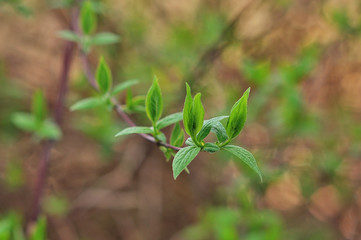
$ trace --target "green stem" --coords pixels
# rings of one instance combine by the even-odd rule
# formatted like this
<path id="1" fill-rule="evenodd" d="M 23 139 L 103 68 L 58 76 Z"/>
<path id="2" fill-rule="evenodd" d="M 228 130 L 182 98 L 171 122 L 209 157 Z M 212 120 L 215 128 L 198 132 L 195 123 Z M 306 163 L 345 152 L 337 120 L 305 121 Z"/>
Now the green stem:
<path id="1" fill-rule="evenodd" d="M 156 126 L 156 123 L 154 122 L 152 122 L 153 130 L 153 134 L 156 141 L 159 142 L 160 140 L 159 138 L 158 140 L 157 134 L 158 136 L 159 132 Z"/>
<path id="2" fill-rule="evenodd" d="M 222 143 L 218 145 L 221 149 L 223 147 L 230 143 L 231 139 L 229 137 L 229 139 Z"/>
<path id="3" fill-rule="evenodd" d="M 204 142 L 199 142 L 196 138 L 192 138 L 193 141 L 198 147 L 203 148 L 204 146 Z"/>

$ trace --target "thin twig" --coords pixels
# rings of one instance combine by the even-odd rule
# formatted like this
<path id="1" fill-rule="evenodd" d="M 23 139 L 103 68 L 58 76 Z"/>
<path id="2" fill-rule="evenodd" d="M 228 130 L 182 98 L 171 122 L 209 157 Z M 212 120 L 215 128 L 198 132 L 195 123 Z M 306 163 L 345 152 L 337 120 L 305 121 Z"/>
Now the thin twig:
<path id="1" fill-rule="evenodd" d="M 29 217 L 27 227 L 31 222 L 36 221 L 41 211 L 41 201 L 43 197 L 44 189 L 46 185 L 46 181 L 48 174 L 50 159 L 51 154 L 50 153 L 55 143 L 55 140 L 45 140 L 43 147 L 42 156 L 39 165 L 38 171 L 31 208 L 31 212 Z M 58 99 L 55 108 L 54 115 L 54 119 L 58 126 L 60 126 L 62 122 L 63 118 L 64 101 L 67 92 L 67 88 L 71 63 L 73 58 L 73 54 L 75 49 L 75 44 L 71 42 L 67 42 L 65 46 L 59 82 L 60 82 Z"/>
<path id="2" fill-rule="evenodd" d="M 80 50 L 80 56 L 83 67 L 84 72 L 89 83 L 94 89 L 94 90 L 99 91 L 99 89 L 96 83 L 94 75 L 92 72 L 88 56 L 81 48 Z M 115 98 L 112 98 L 111 101 L 114 105 L 114 109 L 119 117 L 121 117 L 128 125 L 132 127 L 137 126 L 135 122 L 124 112 L 121 106 Z M 156 144 L 159 146 L 161 146 L 172 149 L 178 152 L 181 148 L 174 146 L 170 144 L 158 141 L 152 136 L 147 134 L 137 134 L 147 140 Z M 80 31 L 78 23 L 77 18 L 73 18 L 72 21 L 73 28 L 76 34 L 81 37 L 82 36 L 82 32 Z"/>

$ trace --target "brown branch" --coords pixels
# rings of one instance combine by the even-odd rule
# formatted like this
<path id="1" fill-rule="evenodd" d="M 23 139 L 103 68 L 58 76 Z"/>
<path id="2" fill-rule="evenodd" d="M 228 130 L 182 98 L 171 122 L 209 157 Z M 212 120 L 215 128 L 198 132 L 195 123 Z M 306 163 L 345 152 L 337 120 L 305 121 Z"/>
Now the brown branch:
<path id="1" fill-rule="evenodd" d="M 50 153 L 55 143 L 55 140 L 45 140 L 43 147 L 42 156 L 39 165 L 37 177 L 35 185 L 33 200 L 32 201 L 30 211 L 31 212 L 27 222 L 27 233 L 29 227 L 32 222 L 36 221 L 41 211 L 41 204 L 48 174 L 49 167 L 51 154 Z M 70 68 L 75 48 L 75 44 L 71 42 L 67 42 L 64 49 L 62 64 L 59 81 L 60 82 L 59 89 L 59 93 L 54 113 L 54 119 L 58 126 L 60 126 L 62 122 L 63 118 L 65 95 L 66 97 Z"/>

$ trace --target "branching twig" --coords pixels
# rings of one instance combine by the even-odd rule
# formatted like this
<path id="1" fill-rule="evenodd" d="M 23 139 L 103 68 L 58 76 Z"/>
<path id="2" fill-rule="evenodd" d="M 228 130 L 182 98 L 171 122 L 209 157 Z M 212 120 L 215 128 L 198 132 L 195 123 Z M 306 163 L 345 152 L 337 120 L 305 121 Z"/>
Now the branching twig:
<path id="1" fill-rule="evenodd" d="M 84 51 L 80 50 L 80 56 L 83 67 L 84 72 L 89 83 L 97 92 L 99 90 L 95 80 L 94 74 L 92 72 L 88 57 L 86 53 Z M 110 99 L 114 105 L 114 109 L 119 117 L 130 126 L 132 127 L 137 126 L 135 122 L 124 112 L 121 106 L 115 98 Z M 167 143 L 161 142 L 156 140 L 153 136 L 145 134 L 137 134 L 139 135 L 145 139 L 151 142 L 155 143 L 159 146 L 164 146 L 164 147 L 172 149 L 176 151 L 180 150 L 180 148 Z M 77 35 L 81 36 L 82 32 L 80 31 L 77 18 L 73 18 L 72 21 L 73 27 Z"/>

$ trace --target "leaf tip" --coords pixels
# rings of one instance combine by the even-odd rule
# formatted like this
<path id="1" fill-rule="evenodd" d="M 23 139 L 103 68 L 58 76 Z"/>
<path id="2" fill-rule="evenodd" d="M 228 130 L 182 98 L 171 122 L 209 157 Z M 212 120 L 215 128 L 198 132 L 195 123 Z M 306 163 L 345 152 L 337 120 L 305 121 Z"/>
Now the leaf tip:
<path id="1" fill-rule="evenodd" d="M 251 87 L 250 87 L 245 91 L 244 95 L 247 96 L 247 99 L 249 95 L 251 90 Z"/>

